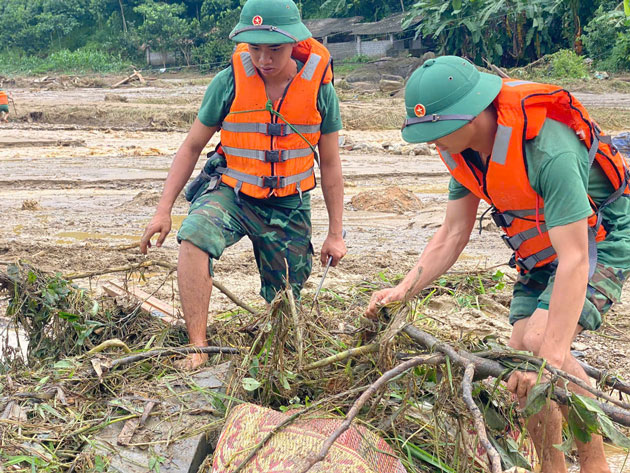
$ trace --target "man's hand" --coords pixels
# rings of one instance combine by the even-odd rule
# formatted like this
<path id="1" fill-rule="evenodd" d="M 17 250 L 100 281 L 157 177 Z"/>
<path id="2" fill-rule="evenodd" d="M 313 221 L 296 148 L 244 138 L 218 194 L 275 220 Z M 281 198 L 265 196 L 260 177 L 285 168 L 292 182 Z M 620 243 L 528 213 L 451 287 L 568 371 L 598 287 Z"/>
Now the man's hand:
<path id="1" fill-rule="evenodd" d="M 531 390 L 538 382 L 538 373 L 529 371 L 528 372 L 518 371 L 514 371 L 511 375 L 507 383 L 507 389 L 517 397 L 520 407 L 524 408 L 528 396 Z M 543 376 L 540 382 L 546 382 L 547 378 Z"/>
<path id="2" fill-rule="evenodd" d="M 401 289 L 400 285 L 393 288 L 384 289 L 373 293 L 366 311 L 366 316 L 371 319 L 375 319 L 376 318 L 381 307 L 389 303 L 397 301 L 401 301 L 405 298 L 407 291 Z"/>
<path id="3" fill-rule="evenodd" d="M 156 233 L 160 233 L 156 243 L 156 247 L 161 247 L 172 227 L 172 220 L 169 213 L 161 212 L 158 211 L 147 226 L 140 242 L 140 250 L 143 254 L 147 254 L 147 250 L 153 246 L 150 240 Z"/>
<path id="4" fill-rule="evenodd" d="M 337 236 L 332 236 L 329 234 L 326 239 L 322 247 L 321 252 L 321 264 L 326 265 L 329 257 L 333 257 L 332 258 L 331 266 L 336 266 L 341 259 L 346 255 L 347 251 L 343 237 L 341 235 Z"/>

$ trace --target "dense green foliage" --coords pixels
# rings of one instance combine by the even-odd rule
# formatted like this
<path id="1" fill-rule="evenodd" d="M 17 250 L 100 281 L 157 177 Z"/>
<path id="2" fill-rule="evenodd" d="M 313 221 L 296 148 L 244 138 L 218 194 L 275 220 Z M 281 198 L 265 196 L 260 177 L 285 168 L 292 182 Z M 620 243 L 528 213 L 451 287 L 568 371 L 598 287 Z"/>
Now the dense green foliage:
<path id="1" fill-rule="evenodd" d="M 51 70 L 107 72 L 124 68 L 130 63 L 142 66 L 146 49 L 161 53 L 165 61 L 167 52 L 176 54 L 180 65 L 194 65 L 210 70 L 226 65 L 233 46 L 226 36 L 237 21 L 244 0 L 3 0 L 0 5 L 3 27 L 0 31 L 0 73 L 25 72 L 40 72 Z M 486 59 L 501 66 L 523 65 L 545 55 L 565 49 L 592 57 L 597 68 L 615 71 L 630 68 L 630 21 L 621 0 L 297 0 L 304 18 L 363 16 L 365 21 L 374 21 L 404 10 L 410 19 L 422 17 L 415 33 L 422 36 L 424 44 L 440 53 L 466 55 L 480 64 Z M 415 32 L 411 29 L 398 37 L 410 38 Z"/>

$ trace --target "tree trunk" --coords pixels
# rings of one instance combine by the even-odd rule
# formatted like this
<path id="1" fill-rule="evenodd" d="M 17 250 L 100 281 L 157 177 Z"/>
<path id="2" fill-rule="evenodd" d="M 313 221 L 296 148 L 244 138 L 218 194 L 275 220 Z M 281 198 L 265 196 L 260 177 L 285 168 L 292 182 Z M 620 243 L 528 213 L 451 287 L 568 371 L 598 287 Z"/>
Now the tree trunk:
<path id="1" fill-rule="evenodd" d="M 122 0 L 119 0 L 119 4 L 121 13 L 123 28 L 123 30 L 125 34 L 128 32 L 124 11 Z"/>

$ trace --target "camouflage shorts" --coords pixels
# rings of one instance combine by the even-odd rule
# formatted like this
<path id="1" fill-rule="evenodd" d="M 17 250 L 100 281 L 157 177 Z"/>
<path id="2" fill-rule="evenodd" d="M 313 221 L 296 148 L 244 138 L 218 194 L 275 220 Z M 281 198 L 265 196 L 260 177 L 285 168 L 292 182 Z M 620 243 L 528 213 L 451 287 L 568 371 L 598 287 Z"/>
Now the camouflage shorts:
<path id="1" fill-rule="evenodd" d="M 588 284 L 585 302 L 580 316 L 579 323 L 584 329 L 595 330 L 599 328 L 602 322 L 602 315 L 606 313 L 614 303 L 619 301 L 624 281 L 630 273 L 630 270 L 623 270 L 597 263 L 595 271 Z M 555 267 L 545 266 L 524 275 L 520 275 L 514 287 L 509 320 L 512 325 L 517 321 L 531 316 L 537 308 L 548 309 L 555 278 Z"/>
<path id="2" fill-rule="evenodd" d="M 186 240 L 208 253 L 211 258 L 209 271 L 213 276 L 212 259 L 219 259 L 225 248 L 235 244 L 246 235 L 252 242 L 261 281 L 261 296 L 270 303 L 277 293 L 286 287 L 287 263 L 290 282 L 295 296 L 299 298 L 301 288 L 310 275 L 312 267 L 312 257 L 310 209 L 292 209 L 268 205 L 261 201 L 241 196 L 241 203 L 237 204 L 233 188 L 222 184 L 218 189 L 202 194 L 191 204 L 188 215 L 184 220 L 177 236 L 179 242 Z"/>

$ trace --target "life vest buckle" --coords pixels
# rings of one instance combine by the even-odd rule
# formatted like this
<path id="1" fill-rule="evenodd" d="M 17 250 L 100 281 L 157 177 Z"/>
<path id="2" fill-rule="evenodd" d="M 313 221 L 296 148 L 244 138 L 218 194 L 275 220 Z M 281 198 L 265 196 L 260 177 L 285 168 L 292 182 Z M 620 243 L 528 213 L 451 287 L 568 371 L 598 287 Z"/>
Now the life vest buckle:
<path id="1" fill-rule="evenodd" d="M 496 225 L 503 228 L 510 227 L 513 221 L 514 221 L 514 217 L 506 213 L 502 213 L 496 210 L 491 213 L 491 217 Z"/>
<path id="2" fill-rule="evenodd" d="M 281 123 L 267 123 L 267 130 L 266 135 L 279 137 L 280 136 L 285 136 L 285 124 Z"/>
<path id="3" fill-rule="evenodd" d="M 275 189 L 283 187 L 283 182 L 284 178 L 281 176 L 263 176 L 261 177 L 262 181 L 262 187 L 266 188 Z"/>
<path id="4" fill-rule="evenodd" d="M 280 150 L 266 150 L 265 153 L 265 162 L 270 163 L 276 163 L 281 162 L 281 155 Z"/>

